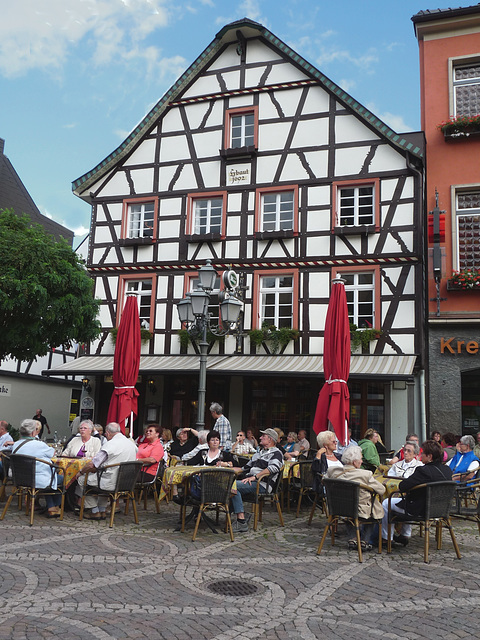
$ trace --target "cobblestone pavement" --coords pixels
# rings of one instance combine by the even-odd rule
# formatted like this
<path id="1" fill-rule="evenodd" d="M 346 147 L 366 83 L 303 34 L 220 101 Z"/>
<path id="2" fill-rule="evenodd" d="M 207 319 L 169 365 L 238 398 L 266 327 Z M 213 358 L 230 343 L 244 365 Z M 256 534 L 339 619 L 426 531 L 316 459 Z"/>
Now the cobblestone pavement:
<path id="1" fill-rule="evenodd" d="M 349 639 L 380 638 L 391 639 L 424 638 L 445 640 L 476 637 L 475 608 L 480 605 L 480 543 L 476 524 L 456 520 L 454 524 L 463 557 L 457 561 L 447 532 L 441 550 L 432 549 L 430 565 L 423 564 L 423 542 L 418 536 L 418 527 L 408 548 L 396 548 L 391 555 L 368 552 L 360 565 L 356 553 L 348 550 L 342 531 L 333 549 L 328 538 L 320 557 L 315 554 L 324 522 L 323 516 L 317 516 L 309 528 L 307 508 L 298 519 L 292 514 L 285 514 L 285 528 L 279 526 L 276 514 L 267 509 L 257 533 L 237 534 L 233 544 L 223 531 L 216 535 L 201 526 L 196 542 L 191 542 L 192 524 L 185 534 L 174 531 L 179 507 L 162 503 L 159 516 L 150 504 L 147 512 L 139 509 L 140 525 L 136 526 L 131 515 L 117 514 L 113 530 L 104 522 L 81 521 L 68 512 L 63 522 L 36 515 L 33 528 L 13 504 L 0 526 L 1 535 L 0 639 L 119 640 L 123 639 L 218 640 Z M 208 589 L 215 581 L 238 580 L 257 589 L 253 595 L 228 595 L 228 583 L 218 594 Z"/>

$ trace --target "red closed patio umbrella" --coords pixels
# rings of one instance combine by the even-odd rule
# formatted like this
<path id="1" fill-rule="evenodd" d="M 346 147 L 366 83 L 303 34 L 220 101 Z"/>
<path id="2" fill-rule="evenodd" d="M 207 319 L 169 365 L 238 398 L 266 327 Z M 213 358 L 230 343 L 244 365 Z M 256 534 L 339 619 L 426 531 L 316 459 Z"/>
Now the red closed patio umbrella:
<path id="1" fill-rule="evenodd" d="M 118 329 L 114 355 L 113 377 L 114 389 L 108 410 L 107 423 L 118 422 L 123 433 L 125 433 L 125 421 L 129 419 L 130 435 L 133 436 L 133 420 L 137 416 L 138 392 L 135 386 L 138 376 L 140 360 L 141 345 L 140 324 L 137 300 L 135 296 L 128 296 L 125 304 Z"/>
<path id="2" fill-rule="evenodd" d="M 325 382 L 319 394 L 313 426 L 315 433 L 333 428 L 337 438 L 341 445 L 346 445 L 348 441 L 348 427 L 350 404 L 350 398 L 347 384 L 350 368 L 350 328 L 344 281 L 338 277 L 332 281 L 332 286 L 326 319 L 324 337 L 324 354 L 323 358 Z"/>

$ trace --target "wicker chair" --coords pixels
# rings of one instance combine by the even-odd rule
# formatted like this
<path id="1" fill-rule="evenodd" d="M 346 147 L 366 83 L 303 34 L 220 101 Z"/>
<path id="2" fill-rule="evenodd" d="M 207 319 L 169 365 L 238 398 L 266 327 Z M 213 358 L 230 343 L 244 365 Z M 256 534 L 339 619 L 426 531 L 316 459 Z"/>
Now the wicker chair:
<path id="1" fill-rule="evenodd" d="M 10 467 L 12 472 L 13 490 L 7 501 L 2 513 L 0 519 L 2 521 L 13 499 L 16 495 L 21 496 L 24 492 L 27 496 L 27 501 L 26 514 L 30 509 L 30 525 L 33 526 L 34 514 L 35 498 L 40 495 L 61 495 L 60 520 L 63 520 L 64 509 L 65 493 L 63 485 L 55 489 L 51 486 L 54 482 L 56 473 L 61 469 L 47 461 L 31 456 L 16 454 L 12 454 L 9 458 Z M 51 475 L 49 485 L 44 488 L 37 488 L 35 485 L 37 463 L 43 464 L 50 468 Z"/>
<path id="2" fill-rule="evenodd" d="M 139 473 L 143 465 L 142 460 L 134 460 L 136 461 L 124 462 L 100 467 L 95 471 L 91 473 L 97 473 L 97 486 L 92 486 L 87 484 L 89 473 L 85 473 L 85 478 L 84 491 L 82 497 L 79 516 L 79 520 L 83 519 L 85 497 L 89 495 L 104 496 L 109 498 L 111 506 L 110 522 L 108 526 L 113 527 L 115 512 L 115 503 L 121 498 L 126 498 L 125 509 L 125 514 L 128 514 L 128 508 L 129 500 L 131 500 L 133 509 L 135 523 L 139 524 L 135 500 L 135 488 Z M 114 488 L 110 489 L 101 489 L 102 476 L 107 469 L 112 469 L 118 467 L 118 474 L 116 479 Z"/>
<path id="3" fill-rule="evenodd" d="M 298 517 L 300 512 L 301 504 L 303 496 L 309 494 L 313 494 L 313 483 L 312 464 L 313 460 L 302 460 L 291 466 L 288 484 L 287 505 L 288 512 L 290 511 L 291 497 L 291 492 L 298 492 L 298 500 L 297 504 L 296 517 Z M 299 476 L 297 479 L 294 475 L 294 469 L 297 465 L 299 469 Z"/>
<path id="4" fill-rule="evenodd" d="M 281 493 L 283 481 L 283 466 L 278 473 L 276 478 L 270 485 L 272 489 L 270 493 L 260 493 L 260 482 L 257 482 L 256 493 L 244 496 L 243 497 L 243 503 L 251 503 L 254 516 L 254 521 L 253 530 L 256 531 L 258 526 L 258 521 L 262 522 L 263 504 L 268 500 L 276 506 L 281 526 L 284 527 L 284 521 L 279 498 L 279 494 Z M 264 476 L 261 480 L 269 482 L 269 476 Z"/>
<path id="5" fill-rule="evenodd" d="M 10 480 L 9 476 L 10 462 L 10 453 L 0 452 L 0 459 L 2 463 L 3 471 L 3 478 L 2 482 L 0 486 L 0 500 L 4 500 L 6 496 L 6 486 Z"/>
<path id="6" fill-rule="evenodd" d="M 317 555 L 320 554 L 329 529 L 331 532 L 332 547 L 335 542 L 335 534 L 338 523 L 340 519 L 350 522 L 355 527 L 359 562 L 363 562 L 362 548 L 360 534 L 360 524 L 376 523 L 380 523 L 381 519 L 373 518 L 373 507 L 376 497 L 379 496 L 375 490 L 365 485 L 341 479 L 332 479 L 323 477 L 323 482 L 325 491 L 328 515 L 328 521 L 323 533 L 319 546 L 317 550 Z M 364 519 L 358 516 L 360 489 L 368 491 L 372 494 L 371 501 L 371 517 Z M 382 538 L 379 534 L 378 553 L 382 552 Z"/>
<path id="7" fill-rule="evenodd" d="M 316 509 L 318 504 L 320 509 L 323 514 L 327 514 L 327 508 L 325 496 L 325 491 L 323 481 L 324 474 L 317 472 L 316 474 L 312 474 L 313 476 L 312 489 L 314 495 L 311 509 L 307 525 L 311 525 L 312 520 Z"/>
<path id="8" fill-rule="evenodd" d="M 217 522 L 220 510 L 226 513 L 226 530 L 229 532 L 231 541 L 234 541 L 233 533 L 229 509 L 229 503 L 232 491 L 232 487 L 236 477 L 234 469 L 217 468 L 213 467 L 203 469 L 190 476 L 190 487 L 194 477 L 199 478 L 200 494 L 200 498 L 187 493 L 184 497 L 181 507 L 181 521 L 182 519 L 181 531 L 184 532 L 185 528 L 185 522 L 186 510 L 189 505 L 198 508 L 198 513 L 192 539 L 192 541 L 195 541 L 201 519 L 206 517 L 205 511 L 208 509 L 215 509 Z"/>
<path id="9" fill-rule="evenodd" d="M 394 457 L 395 452 L 393 449 L 392 451 L 388 451 L 383 453 L 379 453 L 380 464 L 382 465 L 386 465 L 387 463 L 387 459 L 390 459 Z"/>
<path id="10" fill-rule="evenodd" d="M 452 511 L 451 516 L 455 518 L 470 520 L 477 523 L 480 536 L 480 479 L 458 484 L 455 495 L 455 504 Z"/>
<path id="11" fill-rule="evenodd" d="M 135 488 L 138 493 L 138 501 L 139 505 L 143 497 L 145 511 L 147 508 L 147 503 L 148 493 L 152 492 L 154 496 L 156 511 L 158 514 L 160 511 L 160 504 L 158 490 L 162 480 L 165 468 L 165 464 L 163 460 L 158 463 L 156 474 L 152 476 L 152 480 L 146 480 L 144 475 L 143 481 L 141 480 L 137 482 Z"/>
<path id="12" fill-rule="evenodd" d="M 424 492 L 425 504 L 425 510 L 423 514 L 416 516 L 396 512 L 391 510 L 391 498 L 401 492 L 396 492 L 389 497 L 388 508 L 388 535 L 387 552 L 391 554 L 391 526 L 397 523 L 410 524 L 424 524 L 424 562 L 429 563 L 429 540 L 430 526 L 432 522 L 436 522 L 436 530 L 437 550 L 442 548 L 442 524 L 448 528 L 456 555 L 460 560 L 461 556 L 450 519 L 450 513 L 458 484 L 452 481 L 442 481 L 418 485 L 402 495 L 407 505 L 409 501 L 409 497 L 416 492 Z"/>

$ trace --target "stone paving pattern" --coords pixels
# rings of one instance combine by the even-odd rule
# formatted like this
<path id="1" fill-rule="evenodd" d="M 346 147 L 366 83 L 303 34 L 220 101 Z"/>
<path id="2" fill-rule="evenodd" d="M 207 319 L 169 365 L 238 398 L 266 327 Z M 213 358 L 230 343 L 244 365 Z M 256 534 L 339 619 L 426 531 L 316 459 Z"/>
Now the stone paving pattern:
<path id="1" fill-rule="evenodd" d="M 233 544 L 222 530 L 217 536 L 201 525 L 196 542 L 192 542 L 192 523 L 184 534 L 174 531 L 178 517 L 178 506 L 161 503 L 161 513 L 157 515 L 150 501 L 147 513 L 139 507 L 140 525 L 134 525 L 132 515 L 116 514 L 113 530 L 104 522 L 80 521 L 70 512 L 62 522 L 36 515 L 33 528 L 13 503 L 1 525 L 0 640 L 41 640 L 57 638 L 76 640 L 168 639 L 173 640 L 267 640 L 362 639 L 366 638 L 451 640 L 477 637 L 476 607 L 480 605 L 480 541 L 475 524 L 457 520 L 453 521 L 463 557 L 457 561 L 448 533 L 444 533 L 443 550 L 437 551 L 433 543 L 430 565 L 423 564 L 423 543 L 416 526 L 410 546 L 395 548 L 391 555 L 366 552 L 363 565 L 357 562 L 357 553 L 348 550 L 342 529 L 333 548 L 328 537 L 320 557 L 315 553 L 326 520 L 319 514 L 309 528 L 307 507 L 297 520 L 293 514 L 285 514 L 285 528 L 279 526 L 277 515 L 267 507 L 257 533 L 237 534 Z M 241 579 L 258 586 L 256 595 L 237 597 L 211 593 L 207 585 L 221 579 Z"/>

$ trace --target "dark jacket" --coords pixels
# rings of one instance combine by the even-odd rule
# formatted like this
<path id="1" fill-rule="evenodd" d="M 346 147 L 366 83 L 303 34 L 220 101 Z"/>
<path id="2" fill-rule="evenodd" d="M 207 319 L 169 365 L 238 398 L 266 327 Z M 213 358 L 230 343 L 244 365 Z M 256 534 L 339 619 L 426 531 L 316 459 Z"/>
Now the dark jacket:
<path id="1" fill-rule="evenodd" d="M 194 436 L 188 439 L 182 446 L 179 441 L 175 440 L 171 445 L 169 451 L 170 455 L 175 456 L 180 458 L 184 455 L 192 451 L 198 444 L 198 437 Z"/>
<path id="2" fill-rule="evenodd" d="M 323 475 L 327 472 L 328 466 L 328 461 L 325 453 L 322 453 L 320 458 L 315 458 L 312 463 L 313 484 L 312 485 L 313 490 L 317 493 L 323 493 L 322 480 Z M 341 455 L 336 453 L 334 454 L 341 462 Z"/>
<path id="3" fill-rule="evenodd" d="M 203 454 L 208 452 L 208 449 L 204 449 L 206 450 L 201 451 L 188 461 L 189 465 L 194 466 L 216 466 L 219 459 L 215 459 L 213 462 L 209 463 L 206 460 L 205 462 Z M 230 462 L 234 463 L 234 458 L 230 452 L 222 451 L 221 460 L 224 462 Z"/>
<path id="4" fill-rule="evenodd" d="M 422 466 L 417 467 L 411 476 L 401 481 L 399 485 L 399 491 L 405 492 L 420 484 L 452 480 L 452 470 L 441 462 L 432 462 Z M 420 515 L 424 513 L 425 507 L 425 490 L 419 490 L 410 495 L 407 499 L 406 508 L 406 513 L 413 515 Z"/>

